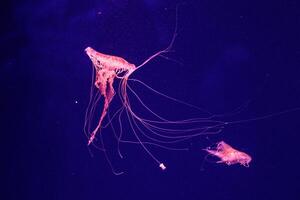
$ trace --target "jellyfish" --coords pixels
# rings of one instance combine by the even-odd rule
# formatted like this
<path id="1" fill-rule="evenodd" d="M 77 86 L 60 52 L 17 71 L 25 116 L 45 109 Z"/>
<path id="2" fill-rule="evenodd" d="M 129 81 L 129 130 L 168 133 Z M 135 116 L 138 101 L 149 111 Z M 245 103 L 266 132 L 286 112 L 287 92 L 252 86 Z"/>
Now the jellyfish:
<path id="1" fill-rule="evenodd" d="M 215 149 L 213 148 L 209 148 L 203 149 L 206 151 L 211 155 L 215 156 L 221 159 L 219 160 L 221 161 L 217 161 L 217 163 L 224 163 L 228 165 L 238 164 L 242 165 L 246 167 L 249 167 L 249 163 L 251 162 L 252 158 L 247 154 L 245 152 L 239 151 L 226 143 L 224 141 L 220 141 L 217 145 Z"/>
<path id="2" fill-rule="evenodd" d="M 98 52 L 89 46 L 84 50 L 92 62 L 93 66 L 93 80 L 94 86 L 91 87 L 90 100 L 86 113 L 84 129 L 88 139 L 88 145 L 93 144 L 98 136 L 102 147 L 97 148 L 103 150 L 113 170 L 112 166 L 105 151 L 104 143 L 102 137 L 102 128 L 112 124 L 113 119 L 119 121 L 119 132 L 115 134 L 115 127 L 111 126 L 118 143 L 118 152 L 120 157 L 123 158 L 122 154 L 119 148 L 120 143 L 140 144 L 147 153 L 157 164 L 162 170 L 166 170 L 166 165 L 161 161 L 150 151 L 149 146 L 154 146 L 170 150 L 187 150 L 187 148 L 175 146 L 176 144 L 181 143 L 204 134 L 217 134 L 223 130 L 225 123 L 221 121 L 214 120 L 212 116 L 204 118 L 193 118 L 173 120 L 168 119 L 162 116 L 151 109 L 128 83 L 130 82 L 141 85 L 155 94 L 189 107 L 203 111 L 203 109 L 196 106 L 166 95 L 156 90 L 142 81 L 135 78 L 130 78 L 131 74 L 153 59 L 159 56 L 165 57 L 164 54 L 169 52 L 176 36 L 175 33 L 170 44 L 167 48 L 166 48 L 154 54 L 137 66 L 118 56 L 109 55 Z M 154 117 L 148 118 L 142 116 L 132 109 L 129 94 L 136 98 L 140 105 Z M 124 112 L 131 128 L 130 132 L 134 135 L 135 140 L 124 140 L 123 137 L 124 132 L 122 127 L 122 123 Z M 103 98 L 103 106 L 101 114 L 97 124 L 95 128 L 91 127 L 96 107 L 101 97 Z M 116 94 L 118 94 L 121 104 L 119 109 L 110 117 L 109 112 L 109 108 L 112 101 Z M 102 125 L 105 118 L 109 121 L 106 125 Z M 118 86 L 115 86 L 115 80 L 119 80 Z M 98 88 L 94 94 L 94 87 Z"/>
<path id="3" fill-rule="evenodd" d="M 129 76 L 136 68 L 134 64 L 130 64 L 124 59 L 116 56 L 112 56 L 103 54 L 96 51 L 90 47 L 84 49 L 91 60 L 95 68 L 96 73 L 95 80 L 95 85 L 98 89 L 100 93 L 104 98 L 104 104 L 103 108 L 97 127 L 94 129 L 89 138 L 88 145 L 92 143 L 98 131 L 101 127 L 103 120 L 106 116 L 109 105 L 115 95 L 115 91 L 113 85 L 115 78 L 119 78 L 123 80 L 122 81 L 123 91 L 125 94 L 126 84 Z M 126 100 L 126 95 L 124 95 L 124 105 L 125 106 L 127 105 Z"/>

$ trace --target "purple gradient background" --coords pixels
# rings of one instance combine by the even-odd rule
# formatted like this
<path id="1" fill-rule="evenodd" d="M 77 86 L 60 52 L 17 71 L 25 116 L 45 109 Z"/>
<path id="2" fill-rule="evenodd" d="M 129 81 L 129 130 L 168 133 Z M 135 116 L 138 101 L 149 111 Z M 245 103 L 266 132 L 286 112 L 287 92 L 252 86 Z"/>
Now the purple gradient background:
<path id="1" fill-rule="evenodd" d="M 2 2 L 1 11 L 1 104 L 2 121 L 1 148 L 4 183 L 1 187 L 3 199 L 53 199 L 91 200 L 130 199 L 211 199 L 300 199 L 299 179 L 299 124 L 300 112 L 294 112 L 260 121 L 229 126 L 220 135 L 198 138 L 192 141 L 188 152 L 170 152 L 154 149 L 154 153 L 166 162 L 168 170 L 161 172 L 139 145 L 121 145 L 126 158 L 122 160 L 112 157 L 114 164 L 127 173 L 122 176 L 113 176 L 102 152 L 92 149 L 94 157 L 90 156 L 83 131 L 84 113 L 88 102 L 91 77 L 91 62 L 83 51 L 88 45 L 104 53 L 118 55 L 133 63 L 139 64 L 146 58 L 167 45 L 172 37 L 175 21 L 175 6 L 180 1 L 164 0 L 101 1 L 97 0 L 75 1 L 64 0 L 42 1 L 25 1 Z M 134 76 L 165 93 L 191 103 L 201 106 L 214 113 L 227 113 L 249 100 L 249 105 L 238 115 L 224 119 L 229 120 L 247 119 L 300 106 L 300 3 L 294 0 L 256 1 L 216 1 L 212 0 L 196 1 L 186 0 L 179 10 L 178 23 L 178 35 L 170 57 L 180 61 L 182 65 L 159 58 L 139 70 Z M 206 161 L 202 170 L 205 153 L 201 149 L 223 139 L 235 147 L 247 152 L 254 158 L 249 167 L 217 165 Z M 179 113 L 186 112 L 184 107 L 170 108 L 154 95 L 149 101 L 155 109 L 174 117 Z M 146 97 L 142 88 L 136 88 L 141 97 Z M 104 136 L 109 145 L 111 138 Z"/>

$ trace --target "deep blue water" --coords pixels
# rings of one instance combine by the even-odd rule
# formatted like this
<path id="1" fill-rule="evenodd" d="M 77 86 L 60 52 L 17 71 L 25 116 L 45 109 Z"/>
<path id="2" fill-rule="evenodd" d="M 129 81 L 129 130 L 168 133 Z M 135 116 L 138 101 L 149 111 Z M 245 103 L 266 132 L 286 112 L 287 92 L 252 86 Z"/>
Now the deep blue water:
<path id="1" fill-rule="evenodd" d="M 92 64 L 83 49 L 90 46 L 104 53 L 121 56 L 131 63 L 140 64 L 148 57 L 168 45 L 173 35 L 176 22 L 175 7 L 180 3 L 177 16 L 178 34 L 169 57 L 177 62 L 158 57 L 135 73 L 134 77 L 169 95 L 199 106 L 217 114 L 230 113 L 243 104 L 242 109 L 235 115 L 226 116 L 221 120 L 228 121 L 251 119 L 300 107 L 300 4 L 297 0 L 253 1 L 216 1 L 212 0 L 196 1 L 149 0 L 113 1 L 88 0 L 84 1 L 55 0 L 51 1 L 10 1 L 1 7 L 1 83 L 2 143 L 1 147 L 4 184 L 1 188 L 3 199 L 85 199 L 226 199 L 299 199 L 300 194 L 299 151 L 299 110 L 251 122 L 228 125 L 221 134 L 193 138 L 188 145 L 190 150 L 186 152 L 167 151 L 153 147 L 152 152 L 166 163 L 168 169 L 162 172 L 140 146 L 125 144 L 121 146 L 125 159 L 120 159 L 114 150 L 115 145 L 108 129 L 103 136 L 109 148 L 109 155 L 116 169 L 126 172 L 121 176 L 113 175 L 103 153 L 92 147 L 87 148 L 87 140 L 83 132 L 84 114 L 88 103 L 92 72 Z M 201 150 L 221 140 L 224 140 L 235 147 L 250 154 L 253 159 L 248 168 L 237 165 L 230 166 L 217 164 L 205 159 L 206 153 Z M 170 118 L 193 117 L 204 114 L 188 110 L 183 104 L 176 106 L 138 86 L 133 85 L 138 93 L 156 111 Z M 126 134 L 130 134 L 130 129 L 126 127 Z M 135 109 L 139 112 L 138 103 Z"/>

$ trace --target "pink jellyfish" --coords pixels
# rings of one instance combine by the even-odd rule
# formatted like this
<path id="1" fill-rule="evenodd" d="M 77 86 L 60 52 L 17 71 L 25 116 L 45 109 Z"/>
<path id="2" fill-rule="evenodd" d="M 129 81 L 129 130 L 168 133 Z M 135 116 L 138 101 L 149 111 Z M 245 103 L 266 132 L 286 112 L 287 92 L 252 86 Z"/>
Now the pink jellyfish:
<path id="1" fill-rule="evenodd" d="M 90 47 L 84 49 L 91 60 L 95 68 L 96 72 L 96 79 L 94 84 L 98 88 L 100 93 L 104 98 L 104 104 L 101 116 L 98 124 L 91 134 L 89 138 L 88 145 L 92 143 L 98 131 L 102 124 L 102 122 L 107 113 L 108 108 L 110 103 L 115 95 L 115 91 L 113 85 L 115 78 L 122 78 L 122 86 L 126 88 L 126 83 L 130 74 L 136 69 L 136 66 L 127 62 L 127 61 L 122 58 L 116 56 L 112 56 L 103 54 L 96 51 Z M 126 106 L 126 98 L 124 95 L 124 103 Z M 119 75 L 123 73 L 123 76 Z M 124 89 L 123 92 L 127 92 Z"/>
<path id="2" fill-rule="evenodd" d="M 140 84 L 154 93 L 170 100 L 189 107 L 203 111 L 203 109 L 171 97 L 156 90 L 138 79 L 130 79 L 129 76 L 134 72 L 156 57 L 161 56 L 169 51 L 177 34 L 174 34 L 171 44 L 166 49 L 162 50 L 151 56 L 140 65 L 137 66 L 128 62 L 123 58 L 104 54 L 96 51 L 90 47 L 84 49 L 93 63 L 94 80 L 93 81 L 97 89 L 96 95 L 92 85 L 90 101 L 87 109 L 84 129 L 88 139 L 88 145 L 93 144 L 97 135 L 99 136 L 102 147 L 101 148 L 105 153 L 107 159 L 114 173 L 113 168 L 106 154 L 101 134 L 101 130 L 103 127 L 103 122 L 107 115 L 108 120 L 107 125 L 112 123 L 113 119 L 118 119 L 119 125 L 119 132 L 115 134 L 115 128 L 111 127 L 117 139 L 118 145 L 118 152 L 121 158 L 123 157 L 119 148 L 119 143 L 125 143 L 140 144 L 143 148 L 153 159 L 163 171 L 166 169 L 165 164 L 157 159 L 149 150 L 149 146 L 156 146 L 164 149 L 173 150 L 187 150 L 187 148 L 180 148 L 174 145 L 178 143 L 183 142 L 203 134 L 215 134 L 220 132 L 225 124 L 225 122 L 213 120 L 213 115 L 206 118 L 195 118 L 175 120 L 170 120 L 154 112 L 149 106 L 145 104 L 140 96 L 128 84 L 129 81 Z M 128 91 L 139 102 L 141 106 L 147 110 L 155 118 L 145 118 L 132 110 L 128 95 Z M 123 140 L 122 116 L 125 112 L 135 140 Z M 92 128 L 93 117 L 97 103 L 102 96 L 104 103 L 101 114 L 96 127 Z M 117 92 L 121 102 L 121 107 L 115 112 L 111 118 L 107 114 L 111 103 Z M 116 79 L 120 79 L 119 84 L 116 92 L 114 88 L 114 83 Z"/>
<path id="3" fill-rule="evenodd" d="M 218 143 L 216 148 L 215 149 L 209 148 L 203 149 L 206 151 L 210 154 L 215 156 L 221 159 L 220 161 L 217 161 L 217 163 L 224 163 L 228 165 L 237 164 L 239 163 L 240 164 L 246 167 L 248 167 L 252 159 L 249 155 L 243 152 L 237 150 L 232 147 L 224 142 L 225 141 L 222 141 Z"/>

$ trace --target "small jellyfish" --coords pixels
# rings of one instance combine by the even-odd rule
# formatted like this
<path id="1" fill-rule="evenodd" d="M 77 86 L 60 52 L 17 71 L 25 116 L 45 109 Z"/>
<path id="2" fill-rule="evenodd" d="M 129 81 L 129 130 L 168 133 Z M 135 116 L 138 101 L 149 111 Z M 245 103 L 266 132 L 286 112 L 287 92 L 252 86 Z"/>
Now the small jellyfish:
<path id="1" fill-rule="evenodd" d="M 237 164 L 239 163 L 240 164 L 246 167 L 249 167 L 249 163 L 251 162 L 252 158 L 247 154 L 241 151 L 239 151 L 227 144 L 223 141 L 222 141 L 218 143 L 216 148 L 212 149 L 214 148 L 209 147 L 205 149 L 204 150 L 208 152 L 208 153 L 217 157 L 221 160 L 216 162 L 218 163 L 224 163 L 228 165 Z"/>

